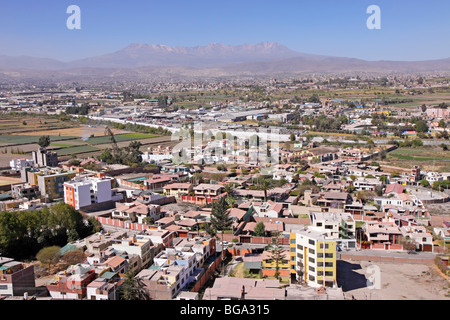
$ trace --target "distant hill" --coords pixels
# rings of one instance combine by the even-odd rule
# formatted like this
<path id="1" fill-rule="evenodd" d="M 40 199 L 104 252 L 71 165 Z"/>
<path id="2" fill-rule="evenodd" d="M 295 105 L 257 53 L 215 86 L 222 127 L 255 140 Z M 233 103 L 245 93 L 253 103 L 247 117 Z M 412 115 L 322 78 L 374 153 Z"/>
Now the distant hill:
<path id="1" fill-rule="evenodd" d="M 369 61 L 353 58 L 325 56 L 308 54 L 294 51 L 276 42 L 264 42 L 259 44 L 228 45 L 213 43 L 206 46 L 188 47 L 172 47 L 164 45 L 144 44 L 132 44 L 114 53 L 68 62 L 63 62 L 52 59 L 38 58 L 27 56 L 13 57 L 0 55 L 0 79 L 11 78 L 17 79 L 22 78 L 45 79 L 49 77 L 54 80 L 76 78 L 94 79 L 99 78 L 130 79 L 135 80 L 155 78 L 173 79 L 188 78 L 221 77 L 277 75 L 291 75 L 309 73 L 334 73 L 367 72 L 388 73 L 399 72 L 403 73 L 414 72 L 450 72 L 450 58 L 438 60 L 420 61 Z"/>
<path id="2" fill-rule="evenodd" d="M 118 68 L 131 68 L 149 66 L 181 66 L 201 68 L 208 67 L 215 67 L 227 64 L 260 61 L 265 61 L 295 57 L 303 54 L 291 50 L 284 46 L 273 42 L 267 42 L 256 44 L 248 44 L 235 46 L 213 43 L 207 46 L 187 47 L 171 47 L 164 45 L 132 44 L 123 49 L 113 53 L 80 60 L 69 63 L 70 67 L 95 67 Z"/>

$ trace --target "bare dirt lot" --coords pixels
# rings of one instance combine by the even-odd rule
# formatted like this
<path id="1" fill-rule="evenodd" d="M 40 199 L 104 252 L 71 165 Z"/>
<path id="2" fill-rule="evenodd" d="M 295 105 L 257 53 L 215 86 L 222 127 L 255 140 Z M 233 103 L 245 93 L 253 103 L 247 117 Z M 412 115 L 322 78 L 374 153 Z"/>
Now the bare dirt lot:
<path id="1" fill-rule="evenodd" d="M 342 287 L 345 294 L 348 297 L 354 296 L 357 300 L 450 300 L 450 282 L 443 277 L 437 270 L 434 265 L 418 264 L 407 264 L 361 261 L 352 261 L 342 260 L 338 262 L 338 285 Z M 367 282 L 375 272 L 378 267 L 380 284 L 375 285 Z M 371 269 L 370 266 L 376 266 Z"/>
<path id="2" fill-rule="evenodd" d="M 14 184 L 20 183 L 21 182 L 21 178 L 16 178 L 10 177 L 0 176 L 0 186 Z"/>

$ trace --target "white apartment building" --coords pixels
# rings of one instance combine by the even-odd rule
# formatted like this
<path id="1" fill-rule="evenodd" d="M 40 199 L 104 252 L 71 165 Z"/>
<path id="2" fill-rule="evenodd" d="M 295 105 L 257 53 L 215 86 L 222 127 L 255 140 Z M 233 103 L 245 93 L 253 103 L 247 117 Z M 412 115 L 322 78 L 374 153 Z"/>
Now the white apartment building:
<path id="1" fill-rule="evenodd" d="M 65 203 L 70 205 L 77 210 L 83 207 L 91 205 L 95 203 L 100 203 L 110 201 L 119 201 L 123 198 L 122 194 L 116 194 L 112 189 L 112 178 L 89 177 L 87 178 L 76 178 L 63 184 L 64 188 L 64 199 Z"/>

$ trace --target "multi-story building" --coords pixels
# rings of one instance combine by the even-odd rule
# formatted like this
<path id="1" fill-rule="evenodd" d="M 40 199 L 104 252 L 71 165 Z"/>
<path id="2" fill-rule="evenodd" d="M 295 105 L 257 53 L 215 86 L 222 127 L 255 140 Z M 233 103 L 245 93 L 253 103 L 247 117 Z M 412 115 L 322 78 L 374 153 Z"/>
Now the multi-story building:
<path id="1" fill-rule="evenodd" d="M 59 199 L 64 197 L 64 189 L 63 184 L 71 179 L 75 176 L 75 172 L 68 172 L 52 173 L 40 175 L 37 176 L 38 185 L 42 196 L 48 200 L 52 200 Z"/>
<path id="2" fill-rule="evenodd" d="M 434 250 L 433 237 L 431 233 L 423 226 L 404 226 L 400 228 L 403 237 L 408 237 L 413 240 L 416 245 L 416 250 L 433 252 Z"/>
<path id="3" fill-rule="evenodd" d="M 325 233 L 300 228 L 297 230 L 292 230 L 290 234 L 290 247 L 291 269 L 291 274 L 296 276 L 297 280 L 306 282 L 309 286 L 316 287 L 324 286 L 325 287 L 336 287 L 336 251 L 336 239 L 328 237 Z"/>
<path id="4" fill-rule="evenodd" d="M 356 233 L 356 224 L 351 214 L 346 212 L 339 212 L 335 213 L 327 212 L 317 212 L 311 211 L 309 215 L 312 223 L 310 229 L 318 231 L 324 233 L 326 233 L 328 237 L 337 238 L 354 238 Z"/>
<path id="5" fill-rule="evenodd" d="M 283 204 L 281 203 L 277 203 L 270 200 L 269 201 L 260 203 L 261 202 L 254 202 L 253 204 L 253 208 L 255 212 L 255 214 L 259 217 L 263 217 L 276 218 L 281 217 L 281 216 L 283 209 Z"/>
<path id="6" fill-rule="evenodd" d="M 22 296 L 26 293 L 30 294 L 34 294 L 36 290 L 34 269 L 34 265 L 28 265 L 21 262 L 15 261 L 11 258 L 4 257 L 0 257 L 0 296 Z"/>
<path id="7" fill-rule="evenodd" d="M 423 209 L 424 206 L 421 200 L 414 195 L 402 193 L 390 198 L 388 197 L 380 197 L 374 198 L 374 203 L 379 205 L 385 211 L 394 206 L 394 207 L 413 209 Z"/>
<path id="8" fill-rule="evenodd" d="M 361 178 L 357 178 L 353 183 L 354 186 L 357 191 L 375 191 L 377 187 L 382 187 L 383 183 L 377 179 L 375 178 L 368 178 L 365 177 Z"/>
<path id="9" fill-rule="evenodd" d="M 426 113 L 429 118 L 450 118 L 450 109 L 446 109 L 435 107 L 431 108 L 427 108 Z"/>
<path id="10" fill-rule="evenodd" d="M 402 247 L 401 243 L 402 239 L 402 233 L 399 227 L 393 222 L 366 221 L 366 222 L 362 228 L 364 234 L 362 239 L 369 243 L 371 249 L 389 249 L 394 248 L 398 249 Z"/>
<path id="11" fill-rule="evenodd" d="M 85 178 L 76 178 L 69 182 L 64 182 L 64 199 L 65 203 L 70 205 L 77 210 L 83 207 L 89 206 L 96 203 L 102 203 L 112 201 L 120 201 L 123 199 L 123 195 L 112 190 L 112 186 L 113 178 L 99 177 L 89 177 Z"/>
<path id="12" fill-rule="evenodd" d="M 444 180 L 443 176 L 441 173 L 435 172 L 430 171 L 425 174 L 424 178 L 432 185 L 435 183 L 433 182 L 439 182 Z"/>
<path id="13" fill-rule="evenodd" d="M 51 297 L 55 299 L 70 300 L 78 300 L 86 297 L 87 287 L 96 277 L 95 269 L 88 265 L 77 264 L 69 267 L 67 270 L 57 274 L 54 278 L 47 283 L 47 289 Z"/>
<path id="14" fill-rule="evenodd" d="M 114 278 L 110 279 L 106 277 L 100 276 L 87 285 L 87 290 L 86 292 L 88 300 L 118 300 L 120 296 L 119 294 L 121 289 L 121 287 L 124 281 L 122 278 Z M 112 272 L 105 272 L 104 275 L 110 274 Z"/>
<path id="15" fill-rule="evenodd" d="M 112 211 L 111 216 L 114 219 L 120 219 L 131 220 L 131 222 L 136 222 L 140 224 L 144 224 L 144 219 L 148 217 L 153 219 L 153 222 L 163 217 L 159 205 L 149 204 L 144 204 L 136 201 L 131 203 L 116 203 L 116 208 Z"/>
<path id="16" fill-rule="evenodd" d="M 34 163 L 39 166 L 44 166 L 54 167 L 58 166 L 58 156 L 56 152 L 51 151 L 47 150 L 44 148 L 39 148 L 37 151 L 33 151 L 32 154 Z"/>
<path id="17" fill-rule="evenodd" d="M 201 184 L 193 188 L 195 193 L 195 196 L 200 197 L 204 197 L 208 198 L 212 197 L 216 197 L 222 193 L 224 189 L 225 188 L 221 185 L 213 184 Z"/>
<path id="18" fill-rule="evenodd" d="M 21 184 L 17 184 L 11 185 L 12 196 L 16 199 L 21 199 L 26 198 L 30 200 L 36 198 L 38 198 L 40 195 L 39 187 L 36 185 L 31 185 L 27 183 L 19 183 Z"/>
<path id="19" fill-rule="evenodd" d="M 163 187 L 164 195 L 169 196 L 174 196 L 177 198 L 181 198 L 181 195 L 187 195 L 193 191 L 193 187 L 191 183 L 173 183 L 166 185 Z"/>
<path id="20" fill-rule="evenodd" d="M 140 260 L 139 268 L 144 268 L 153 263 L 155 256 L 160 253 L 163 248 L 163 244 L 154 244 L 149 235 L 135 235 L 126 239 L 122 239 L 120 242 L 116 242 L 111 245 L 112 248 L 117 251 L 125 252 L 129 255 L 135 255 L 139 256 Z"/>
<path id="21" fill-rule="evenodd" d="M 117 231 L 110 234 L 97 233 L 85 238 L 85 242 L 86 250 L 89 253 L 97 256 L 101 256 L 102 252 L 115 242 L 120 242 L 120 240 L 127 237 L 127 231 Z"/>
<path id="22" fill-rule="evenodd" d="M 26 180 L 31 186 L 38 185 L 41 196 L 50 201 L 56 199 L 63 198 L 64 192 L 63 184 L 76 176 L 76 171 L 68 171 L 62 170 L 58 168 L 41 168 L 37 169 L 31 169 L 27 171 L 27 178 Z"/>
<path id="23" fill-rule="evenodd" d="M 210 253 L 208 246 L 198 241 L 191 241 L 194 243 L 188 243 L 184 239 L 176 244 L 176 248 L 168 248 L 157 255 L 154 260 L 154 265 L 147 269 L 141 271 L 136 277 L 143 282 L 148 293 L 151 298 L 157 300 L 162 299 L 166 300 L 175 298 L 180 292 L 191 284 L 197 282 L 203 271 L 200 265 L 201 261 L 205 262 Z"/>
<path id="24" fill-rule="evenodd" d="M 174 298 L 181 291 L 180 286 L 180 273 L 184 266 L 177 265 L 165 268 L 161 268 L 158 266 L 150 267 L 150 268 L 141 270 L 136 276 L 135 278 L 139 280 L 143 285 L 144 289 L 152 300 L 170 300 Z"/>
<path id="25" fill-rule="evenodd" d="M 168 230 L 162 229 L 155 230 L 153 229 L 147 229 L 146 228 L 145 233 L 154 244 L 161 244 L 166 248 L 171 247 L 174 236 L 174 233 Z"/>
<path id="26" fill-rule="evenodd" d="M 12 159 L 10 162 L 10 166 L 12 171 L 20 171 L 24 168 L 27 168 L 34 167 L 35 163 L 34 160 L 30 159 L 20 158 L 15 158 L 17 159 Z"/>

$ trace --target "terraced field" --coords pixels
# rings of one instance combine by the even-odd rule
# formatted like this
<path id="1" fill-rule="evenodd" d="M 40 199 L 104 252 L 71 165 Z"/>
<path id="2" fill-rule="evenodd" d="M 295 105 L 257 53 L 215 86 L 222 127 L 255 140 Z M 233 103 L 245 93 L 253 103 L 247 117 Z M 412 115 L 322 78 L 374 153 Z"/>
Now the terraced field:
<path id="1" fill-rule="evenodd" d="M 63 156 L 82 153 L 99 151 L 100 150 L 96 148 L 88 145 L 81 145 L 83 146 L 78 146 L 63 148 L 55 151 L 59 156 Z"/>
<path id="2" fill-rule="evenodd" d="M 31 158 L 31 152 L 39 149 L 38 141 L 41 136 L 46 135 L 50 136 L 51 143 L 48 149 L 56 152 L 62 161 L 69 159 L 73 155 L 77 155 L 78 158 L 82 158 L 99 155 L 105 149 L 111 147 L 111 140 L 109 136 L 105 134 L 105 126 L 80 125 L 70 122 L 63 122 L 56 119 L 37 117 L 21 117 L 0 119 L 0 167 L 9 167 L 9 160 L 19 157 L 24 157 Z M 148 146 L 173 146 L 178 142 L 172 142 L 170 136 L 160 136 L 152 134 L 138 133 L 112 128 L 113 133 L 119 147 L 123 147 L 128 146 L 130 142 L 137 140 L 144 146 L 140 149 L 145 152 Z"/>
<path id="3" fill-rule="evenodd" d="M 447 172 L 449 168 L 450 162 L 450 151 L 443 151 L 442 148 L 430 147 L 425 147 L 421 148 L 400 148 L 396 150 L 389 153 L 387 157 L 387 163 L 391 166 L 396 166 L 404 168 L 410 168 L 415 165 L 419 165 L 424 170 L 434 170 L 442 172 Z"/>
<path id="4" fill-rule="evenodd" d="M 41 136 L 29 135 L 6 135 L 2 134 L 4 135 L 0 135 L 0 140 L 1 146 L 12 146 L 30 144 L 37 143 L 40 137 Z M 64 136 L 50 136 L 50 140 L 54 142 L 54 141 L 58 141 L 69 140 L 77 138 L 78 137 Z"/>

